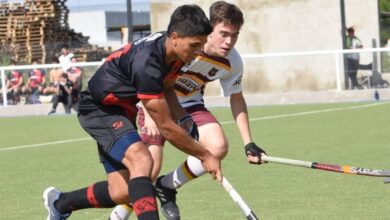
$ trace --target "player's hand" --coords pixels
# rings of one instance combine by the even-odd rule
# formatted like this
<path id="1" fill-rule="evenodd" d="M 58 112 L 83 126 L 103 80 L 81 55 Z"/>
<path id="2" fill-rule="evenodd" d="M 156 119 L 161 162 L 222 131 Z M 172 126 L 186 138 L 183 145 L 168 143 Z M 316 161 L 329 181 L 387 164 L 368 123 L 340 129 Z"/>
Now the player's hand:
<path id="1" fill-rule="evenodd" d="M 160 133 L 154 121 L 149 115 L 145 114 L 144 122 L 144 126 L 141 128 L 141 132 L 148 135 L 148 136 L 152 136 L 154 138 L 159 135 L 160 135 Z"/>
<path id="2" fill-rule="evenodd" d="M 221 183 L 222 183 L 222 179 L 223 177 L 221 169 L 221 161 L 216 157 L 210 153 L 208 153 L 208 155 L 205 159 L 201 160 L 203 168 L 210 174 L 211 174 L 213 179 L 215 180 L 216 179 Z"/>
<path id="3" fill-rule="evenodd" d="M 176 123 L 184 129 L 189 133 L 191 137 L 197 141 L 199 140 L 199 135 L 198 128 L 196 124 L 193 120 L 191 116 L 189 115 L 187 115 L 177 120 Z"/>
<path id="4" fill-rule="evenodd" d="M 265 151 L 259 147 L 253 142 L 251 142 L 246 145 L 245 146 L 245 153 L 249 162 L 249 163 L 254 164 L 262 164 L 267 162 L 261 160 L 261 154 L 263 154 L 267 155 Z"/>

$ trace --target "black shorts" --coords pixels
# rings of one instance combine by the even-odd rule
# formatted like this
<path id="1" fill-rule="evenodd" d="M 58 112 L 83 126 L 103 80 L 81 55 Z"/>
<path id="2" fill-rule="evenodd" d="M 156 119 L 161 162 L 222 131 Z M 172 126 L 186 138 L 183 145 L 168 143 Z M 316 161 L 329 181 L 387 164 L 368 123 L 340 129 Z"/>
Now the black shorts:
<path id="1" fill-rule="evenodd" d="M 94 110 L 79 110 L 78 117 L 79 121 L 84 130 L 97 141 L 100 159 L 104 166 L 107 173 L 113 172 L 122 169 L 127 169 L 122 163 L 122 160 L 128 147 L 137 142 L 142 141 L 138 134 L 134 121 L 128 118 L 125 112 L 121 107 L 115 106 L 102 106 Z"/>

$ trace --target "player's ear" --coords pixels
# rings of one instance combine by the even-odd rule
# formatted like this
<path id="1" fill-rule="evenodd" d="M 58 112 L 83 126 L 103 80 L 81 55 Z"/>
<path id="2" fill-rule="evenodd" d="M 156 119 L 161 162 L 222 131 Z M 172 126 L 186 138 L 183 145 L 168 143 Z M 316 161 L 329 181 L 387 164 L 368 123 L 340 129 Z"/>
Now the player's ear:
<path id="1" fill-rule="evenodd" d="M 178 33 L 176 32 L 172 32 L 170 35 L 171 40 L 174 46 L 176 47 L 179 39 L 180 37 Z"/>

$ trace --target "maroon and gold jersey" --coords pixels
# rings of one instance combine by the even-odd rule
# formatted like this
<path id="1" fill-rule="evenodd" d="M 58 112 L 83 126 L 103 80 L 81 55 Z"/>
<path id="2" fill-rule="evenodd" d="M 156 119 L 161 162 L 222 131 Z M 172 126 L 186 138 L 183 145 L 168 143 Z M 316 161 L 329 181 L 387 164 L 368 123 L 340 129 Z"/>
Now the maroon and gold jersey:
<path id="1" fill-rule="evenodd" d="M 203 95 L 205 87 L 208 83 L 219 79 L 223 93 L 225 97 L 242 91 L 241 81 L 243 76 L 243 65 L 241 57 L 236 49 L 234 47 L 227 57 L 218 57 L 210 56 L 204 53 L 199 54 L 190 64 L 182 67 L 180 71 L 180 76 L 178 77 L 174 86 L 179 101 L 182 106 L 186 108 L 195 105 L 204 104 Z"/>

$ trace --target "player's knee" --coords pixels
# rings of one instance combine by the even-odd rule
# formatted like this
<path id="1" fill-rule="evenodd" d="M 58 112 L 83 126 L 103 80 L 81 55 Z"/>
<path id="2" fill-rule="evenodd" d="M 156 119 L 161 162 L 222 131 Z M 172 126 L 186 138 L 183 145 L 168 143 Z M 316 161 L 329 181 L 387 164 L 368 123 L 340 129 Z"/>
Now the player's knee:
<path id="1" fill-rule="evenodd" d="M 216 155 L 217 158 L 221 160 L 225 158 L 228 152 L 228 147 L 226 146 L 222 148 L 221 148 L 217 154 Z"/>
<path id="2" fill-rule="evenodd" d="M 119 204 L 124 204 L 129 202 L 128 193 L 128 185 L 126 184 L 118 183 L 118 182 L 114 184 L 109 184 L 109 193 L 112 200 Z"/>
<path id="3" fill-rule="evenodd" d="M 153 165 L 153 160 L 150 153 L 145 146 L 133 146 L 130 148 L 135 148 L 128 152 L 126 152 L 124 160 L 125 160 L 130 173 L 135 174 L 133 173 L 138 173 L 146 175 L 149 175 L 152 169 Z"/>
<path id="4" fill-rule="evenodd" d="M 222 159 L 227 155 L 228 151 L 228 144 L 224 141 L 220 141 L 222 142 L 215 143 L 211 146 L 214 146 L 208 149 L 214 156 L 221 160 Z"/>

